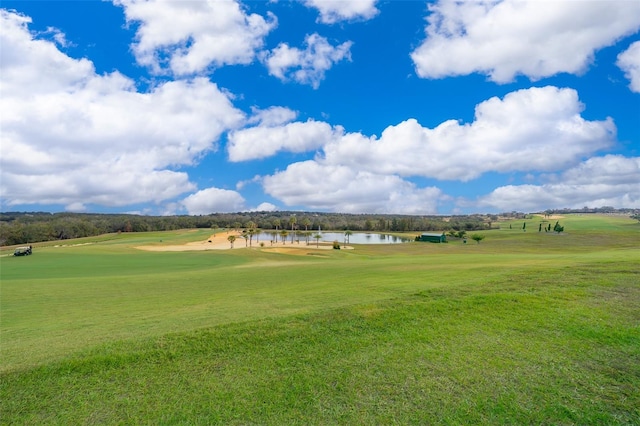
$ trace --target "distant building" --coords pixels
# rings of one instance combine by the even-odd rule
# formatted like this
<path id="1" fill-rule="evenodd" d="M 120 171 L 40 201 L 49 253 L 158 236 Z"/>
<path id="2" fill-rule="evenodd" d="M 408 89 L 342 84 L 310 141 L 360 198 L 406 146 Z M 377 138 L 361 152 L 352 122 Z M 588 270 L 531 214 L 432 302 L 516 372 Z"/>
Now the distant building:
<path id="1" fill-rule="evenodd" d="M 436 233 L 424 233 L 417 237 L 416 236 L 416 241 L 428 242 L 437 243 L 446 243 L 446 237 L 444 232 L 440 234 Z"/>

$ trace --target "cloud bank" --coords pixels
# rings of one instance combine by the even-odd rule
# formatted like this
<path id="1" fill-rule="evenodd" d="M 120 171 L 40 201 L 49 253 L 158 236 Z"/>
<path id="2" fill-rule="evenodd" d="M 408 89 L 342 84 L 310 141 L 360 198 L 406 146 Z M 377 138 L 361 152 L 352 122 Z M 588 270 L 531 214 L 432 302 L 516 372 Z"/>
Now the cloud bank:
<path id="1" fill-rule="evenodd" d="M 313 210 L 319 210 L 352 213 L 368 212 L 373 213 L 393 213 L 402 212 L 406 214 L 436 214 L 439 198 L 444 195 L 436 187 L 421 188 L 394 175 L 378 174 L 351 168 L 346 166 L 322 164 L 314 161 L 309 161 L 290 164 L 286 170 L 264 178 L 263 183 L 265 192 L 281 200 L 288 206 L 304 205 Z"/>
<path id="2" fill-rule="evenodd" d="M 339 163 L 354 167 L 365 167 L 369 170 L 406 176 L 421 176 L 439 179 L 469 181 L 487 172 L 538 171 L 553 171 L 574 164 L 584 156 L 610 146 L 615 139 L 616 129 L 612 119 L 608 118 L 603 121 L 587 121 L 579 115 L 583 108 L 575 91 L 548 86 L 543 88 L 531 88 L 510 93 L 502 99 L 494 97 L 477 105 L 473 122 L 465 125 L 451 119 L 432 129 L 422 127 L 416 120 L 410 119 L 384 130 L 379 139 L 353 134 L 325 147 L 325 162 L 333 164 Z"/>
<path id="3" fill-rule="evenodd" d="M 1 191 L 4 205 L 62 203 L 77 208 L 92 203 L 108 206 L 120 206 L 148 202 L 158 203 L 195 189 L 187 174 L 176 169 L 182 166 L 195 164 L 203 154 L 217 149 L 217 142 L 222 133 L 243 123 L 244 114 L 233 106 L 228 96 L 214 84 L 203 78 L 162 83 L 143 93 L 137 91 L 133 81 L 117 72 L 103 75 L 96 74 L 92 63 L 85 59 L 74 60 L 60 52 L 52 42 L 35 39 L 28 29 L 29 18 L 2 10 L 0 17 L 3 30 L 1 34 L 0 118 L 1 136 Z"/>
<path id="4" fill-rule="evenodd" d="M 517 75 L 524 75 L 535 80 L 561 73 L 582 74 L 592 62 L 595 51 L 613 44 L 622 37 L 632 34 L 640 29 L 640 2 L 620 0 L 606 1 L 561 1 L 505 0 L 494 2 L 462 2 L 440 1 L 428 6 L 430 13 L 427 18 L 426 39 L 411 55 L 418 75 L 424 78 L 440 78 L 480 73 L 487 75 L 490 80 L 499 83 L 511 82 Z"/>
<path id="5" fill-rule="evenodd" d="M 617 206 L 621 208 L 639 208 L 640 201 L 640 157 L 630 158 L 614 155 L 608 155 L 603 157 L 594 157 L 570 169 L 558 176 L 553 176 L 553 181 L 542 185 L 510 185 L 497 188 L 489 194 L 480 198 L 472 204 L 501 211 L 507 211 L 517 204 L 519 211 L 540 211 L 550 208 L 580 208 L 586 206 Z"/>
<path id="6" fill-rule="evenodd" d="M 549 86 L 516 91 L 508 94 L 502 99 L 495 97 L 476 105 L 474 122 L 465 124 L 453 120 L 447 121 L 432 129 L 423 127 L 413 118 L 396 125 L 387 127 L 379 138 L 358 133 L 345 133 L 322 122 L 290 123 L 275 127 L 258 127 L 237 132 L 243 137 L 236 142 L 235 148 L 244 147 L 245 159 L 251 151 L 256 158 L 284 149 L 298 152 L 303 149 L 322 149 L 314 160 L 291 164 L 285 170 L 263 178 L 265 192 L 291 206 L 303 205 L 312 208 L 351 212 L 376 212 L 435 213 L 439 202 L 449 198 L 435 187 L 420 188 L 406 179 L 413 177 L 426 177 L 444 180 L 469 181 L 489 172 L 553 172 L 576 166 L 585 158 L 613 145 L 617 129 L 611 118 L 600 121 L 585 120 L 580 114 L 584 108 L 575 90 Z M 325 132 L 303 132 L 299 130 L 311 123 Z M 271 149 L 259 151 L 250 147 L 261 145 Z M 242 157 L 234 152 L 234 158 L 237 162 Z M 486 205 L 491 204 L 488 198 L 481 201 Z"/>

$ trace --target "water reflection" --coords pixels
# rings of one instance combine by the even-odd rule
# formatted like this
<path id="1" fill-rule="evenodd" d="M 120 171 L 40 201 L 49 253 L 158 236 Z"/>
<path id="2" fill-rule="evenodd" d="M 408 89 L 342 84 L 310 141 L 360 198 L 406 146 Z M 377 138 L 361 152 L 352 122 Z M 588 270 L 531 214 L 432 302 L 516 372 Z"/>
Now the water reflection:
<path id="1" fill-rule="evenodd" d="M 330 242 L 337 241 L 343 244 L 347 243 L 352 244 L 398 244 L 413 241 L 413 238 L 407 238 L 386 234 L 354 232 L 347 236 L 344 232 L 327 232 L 309 231 L 309 235 L 305 236 L 303 231 L 298 231 L 293 234 L 289 230 L 286 237 L 287 243 L 294 241 L 304 243 L 308 240 L 310 244 L 314 244 L 317 240 L 314 236 L 321 235 L 320 242 Z M 259 241 L 283 240 L 280 232 L 272 231 L 264 231 L 258 234 Z"/>

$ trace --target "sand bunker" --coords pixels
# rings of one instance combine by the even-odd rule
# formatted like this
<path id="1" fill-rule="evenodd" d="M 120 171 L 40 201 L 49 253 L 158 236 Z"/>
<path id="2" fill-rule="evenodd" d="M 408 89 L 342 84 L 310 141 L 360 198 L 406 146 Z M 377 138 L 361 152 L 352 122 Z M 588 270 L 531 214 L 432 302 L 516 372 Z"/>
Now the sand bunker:
<path id="1" fill-rule="evenodd" d="M 231 244 L 228 240 L 229 235 L 235 235 L 236 239 L 233 245 L 233 249 L 242 249 L 249 248 L 249 242 L 242 238 L 239 233 L 231 232 L 221 232 L 210 236 L 206 241 L 192 242 L 180 245 L 157 245 L 137 246 L 136 249 L 151 251 L 173 252 L 184 251 L 226 250 L 232 249 Z M 272 243 L 271 241 L 256 241 L 254 237 L 252 244 L 252 248 L 259 248 L 267 250 L 272 250 L 279 253 L 296 254 L 305 254 L 304 251 L 313 250 L 332 250 L 332 244 L 324 243 L 318 245 L 314 242 L 308 245 L 304 242 L 297 243 L 288 241 L 284 243 L 280 241 Z M 341 246 L 342 249 L 353 249 L 349 246 L 345 247 Z"/>

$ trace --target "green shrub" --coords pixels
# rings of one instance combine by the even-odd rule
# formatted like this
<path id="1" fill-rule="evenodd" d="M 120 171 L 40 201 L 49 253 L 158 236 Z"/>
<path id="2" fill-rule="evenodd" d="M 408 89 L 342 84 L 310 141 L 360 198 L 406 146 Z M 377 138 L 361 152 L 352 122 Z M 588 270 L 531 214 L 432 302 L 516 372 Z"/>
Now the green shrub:
<path id="1" fill-rule="evenodd" d="M 479 244 L 485 237 L 484 235 L 480 234 L 474 234 L 470 237 Z"/>

